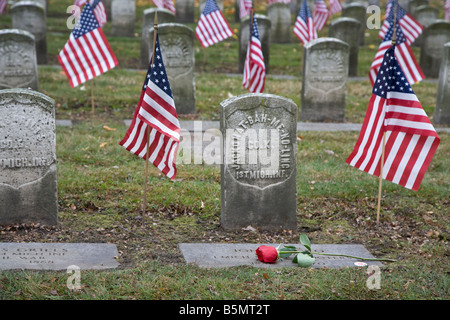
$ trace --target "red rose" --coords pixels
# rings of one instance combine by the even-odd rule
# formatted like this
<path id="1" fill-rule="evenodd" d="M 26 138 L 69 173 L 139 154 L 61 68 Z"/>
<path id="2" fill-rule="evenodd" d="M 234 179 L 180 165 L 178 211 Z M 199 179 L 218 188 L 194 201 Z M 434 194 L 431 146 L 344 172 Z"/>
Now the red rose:
<path id="1" fill-rule="evenodd" d="M 262 245 L 256 249 L 256 254 L 258 258 L 259 261 L 267 263 L 275 263 L 277 260 L 278 256 L 278 252 L 276 248 L 275 247 Z"/>

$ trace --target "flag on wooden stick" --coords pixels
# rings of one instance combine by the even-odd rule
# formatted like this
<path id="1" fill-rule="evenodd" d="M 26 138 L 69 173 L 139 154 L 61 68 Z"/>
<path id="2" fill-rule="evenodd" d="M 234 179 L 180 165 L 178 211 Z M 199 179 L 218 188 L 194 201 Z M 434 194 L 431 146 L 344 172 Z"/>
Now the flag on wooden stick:
<path id="1" fill-rule="evenodd" d="M 350 165 L 375 176 L 382 174 L 382 178 L 410 189 L 417 191 L 435 152 L 440 142 L 440 139 L 417 98 L 396 58 L 396 45 L 392 45 L 386 52 L 373 88 L 372 94 L 360 134 L 353 151 L 346 161 Z"/>
<path id="2" fill-rule="evenodd" d="M 86 3 L 78 22 L 71 34 L 68 41 L 58 55 L 58 59 L 70 82 L 71 87 L 75 87 L 91 79 L 104 73 L 118 65 L 118 62 L 94 14 L 90 4 Z"/>
<path id="3" fill-rule="evenodd" d="M 253 7 L 253 5 L 252 0 L 239 0 L 240 10 L 240 17 L 241 19 L 244 17 L 249 16 Z"/>
<path id="4" fill-rule="evenodd" d="M 342 5 L 340 1 L 341 0 L 330 0 L 329 3 L 329 11 L 330 15 L 333 15 L 341 11 L 342 11 Z"/>
<path id="5" fill-rule="evenodd" d="M 301 7 L 298 15 L 295 22 L 293 31 L 295 35 L 299 38 L 302 43 L 305 44 L 312 40 L 317 39 L 317 32 L 307 4 L 307 0 L 304 0 Z"/>
<path id="6" fill-rule="evenodd" d="M 196 29 L 196 36 L 202 46 L 203 47 L 207 47 L 231 37 L 233 33 L 228 23 L 214 0 L 207 0 L 203 11 L 198 22 Z"/>
<path id="7" fill-rule="evenodd" d="M 95 16 L 100 26 L 101 27 L 102 27 L 106 24 L 107 20 L 107 15 L 105 7 L 103 3 L 99 0 L 89 0 L 89 2 L 93 10 Z M 86 4 L 87 0 L 74 0 L 74 5 L 75 5 L 81 8 L 82 6 Z"/>
<path id="8" fill-rule="evenodd" d="M 319 31 L 322 30 L 326 23 L 329 15 L 329 13 L 325 3 L 323 0 L 315 0 L 313 12 L 313 19 L 315 28 Z"/>
<path id="9" fill-rule="evenodd" d="M 162 8 L 167 9 L 173 13 L 176 14 L 176 9 L 173 0 L 152 0 L 156 7 L 158 8 Z"/>

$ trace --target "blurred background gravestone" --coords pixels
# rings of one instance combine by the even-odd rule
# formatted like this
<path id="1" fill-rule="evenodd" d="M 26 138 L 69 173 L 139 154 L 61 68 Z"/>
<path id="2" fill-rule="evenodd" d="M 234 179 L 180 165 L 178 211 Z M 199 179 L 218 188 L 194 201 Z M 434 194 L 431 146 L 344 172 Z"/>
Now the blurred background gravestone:
<path id="1" fill-rule="evenodd" d="M 426 77 L 433 78 L 438 78 L 444 51 L 444 45 L 450 41 L 450 22 L 439 20 L 426 27 L 422 35 L 422 43 L 420 55 L 420 66 Z"/>
<path id="2" fill-rule="evenodd" d="M 437 94 L 437 100 L 435 109 L 434 114 L 433 122 L 437 124 L 450 124 L 450 41 L 444 45 L 443 57 L 440 70 L 439 77 L 438 89 Z"/>
<path id="3" fill-rule="evenodd" d="M 114 36 L 130 37 L 134 37 L 135 26 L 136 18 L 136 11 L 135 0 L 112 0 L 111 7 L 111 21 L 112 19 L 111 28 L 111 35 Z"/>

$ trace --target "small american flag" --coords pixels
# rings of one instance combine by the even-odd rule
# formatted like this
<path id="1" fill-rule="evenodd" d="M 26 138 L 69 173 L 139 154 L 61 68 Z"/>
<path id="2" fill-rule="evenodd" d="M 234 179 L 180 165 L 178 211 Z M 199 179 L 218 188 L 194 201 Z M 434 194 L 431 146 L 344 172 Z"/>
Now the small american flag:
<path id="1" fill-rule="evenodd" d="M 450 0 L 446 0 L 445 3 L 445 16 L 444 14 L 445 20 L 450 21 Z"/>
<path id="2" fill-rule="evenodd" d="M 314 28 L 314 23 L 308 8 L 307 2 L 308 1 L 304 0 L 301 7 L 298 15 L 295 22 L 293 31 L 295 35 L 299 38 L 302 43 L 305 44 L 312 40 L 317 39 L 317 34 L 315 26 Z"/>
<path id="3" fill-rule="evenodd" d="M 265 84 L 265 64 L 258 29 L 257 21 L 255 16 L 253 16 L 253 20 L 250 40 L 248 44 L 246 59 L 244 65 L 243 78 L 243 82 L 242 84 L 245 88 L 254 93 L 259 93 L 263 92 Z"/>
<path id="4" fill-rule="evenodd" d="M 394 20 L 394 12 L 395 14 L 394 6 L 397 6 L 396 20 L 403 32 L 409 45 L 411 45 L 420 35 L 423 31 L 423 26 L 418 22 L 400 6 L 396 0 L 392 0 L 387 4 L 386 13 L 387 17 L 384 22 L 379 32 L 379 38 L 384 39 L 387 31 Z"/>
<path id="5" fill-rule="evenodd" d="M 95 77 L 104 73 L 118 65 L 118 62 L 103 32 L 94 15 L 93 10 L 90 4 L 86 3 L 82 13 L 80 19 L 71 34 L 68 41 L 58 55 L 58 59 L 70 82 L 71 87 L 75 87 Z"/>
<path id="6" fill-rule="evenodd" d="M 239 5 L 240 3 L 240 17 L 241 19 L 246 16 L 250 15 L 251 9 L 252 11 L 253 5 L 252 0 L 240 0 Z"/>
<path id="7" fill-rule="evenodd" d="M 139 101 L 134 113 L 132 122 L 123 139 L 119 144 L 129 151 L 137 156 L 148 160 L 164 174 L 169 178 L 175 180 L 177 171 L 176 166 L 176 157 L 179 144 L 180 134 L 180 126 L 170 85 L 168 79 L 163 60 L 159 43 L 159 37 L 157 36 L 155 51 L 155 58 L 152 57 L 141 93 Z"/>
<path id="8" fill-rule="evenodd" d="M 214 0 L 207 0 L 203 11 L 198 22 L 196 29 L 196 36 L 203 48 L 214 44 L 224 40 L 225 39 L 231 37 L 233 33 L 228 23 L 225 19 L 222 13 Z"/>
<path id="9" fill-rule="evenodd" d="M 173 0 L 152 0 L 156 7 L 161 8 L 167 9 L 171 11 L 171 12 L 175 14 L 176 12 L 175 6 Z"/>
<path id="10" fill-rule="evenodd" d="M 372 94 L 360 134 L 353 151 L 346 161 L 350 165 L 375 176 L 380 176 L 383 142 L 383 136 L 385 132 L 385 151 L 382 178 L 410 189 L 417 191 L 425 173 L 440 142 L 440 139 L 422 107 L 417 97 L 408 83 L 400 65 L 397 61 L 395 51 L 397 46 L 393 45 L 386 51 Z"/>
<path id="11" fill-rule="evenodd" d="M 330 15 L 333 15 L 342 11 L 342 6 L 340 0 L 330 0 L 329 3 L 329 9 Z"/>
<path id="12" fill-rule="evenodd" d="M 3 13 L 4 10 L 6 6 L 8 1 L 6 0 L 0 0 L 0 14 Z"/>
<path id="13" fill-rule="evenodd" d="M 314 8 L 313 13 L 313 20 L 315 28 L 319 31 L 322 30 L 326 23 L 329 15 L 328 10 L 324 1 L 322 0 L 315 0 Z"/>
<path id="14" fill-rule="evenodd" d="M 105 25 L 107 21 L 107 17 L 106 10 L 103 4 L 100 0 L 90 0 L 89 2 L 93 10 L 95 16 L 100 26 L 101 27 Z M 82 6 L 86 4 L 87 0 L 75 0 L 73 4 L 81 8 Z"/>
<path id="15" fill-rule="evenodd" d="M 419 82 L 425 78 L 425 76 L 416 60 L 412 51 L 399 25 L 397 23 L 396 32 L 396 36 L 397 50 L 395 50 L 396 59 L 400 65 L 407 80 L 411 84 Z M 392 45 L 392 39 L 394 30 L 393 23 L 392 23 L 386 34 L 384 39 L 380 45 L 369 71 L 369 78 L 373 86 L 375 81 L 384 57 L 385 53 Z"/>

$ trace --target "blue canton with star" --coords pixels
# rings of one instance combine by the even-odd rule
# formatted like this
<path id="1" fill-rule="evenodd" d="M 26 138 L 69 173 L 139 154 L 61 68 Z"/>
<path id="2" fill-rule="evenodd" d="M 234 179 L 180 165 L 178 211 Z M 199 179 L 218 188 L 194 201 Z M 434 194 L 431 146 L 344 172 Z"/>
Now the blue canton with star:
<path id="1" fill-rule="evenodd" d="M 215 1 L 213 0 L 207 0 L 203 11 L 203 14 L 206 15 L 218 10 L 220 10 L 219 9 Z"/>
<path id="2" fill-rule="evenodd" d="M 407 12 L 399 5 L 397 0 L 393 0 L 395 1 L 392 1 L 392 4 L 387 20 L 392 23 L 394 20 L 395 5 L 396 7 L 397 5 L 396 20 L 398 21 L 403 18 L 406 14 Z"/>
<path id="3" fill-rule="evenodd" d="M 306 0 L 303 1 L 303 2 L 300 10 L 298 16 L 304 20 L 305 21 L 307 21 L 309 17 L 311 17 L 307 4 Z"/>
<path id="4" fill-rule="evenodd" d="M 77 39 L 90 32 L 100 27 L 91 7 L 89 3 L 87 2 L 81 14 L 81 16 L 77 24 L 72 32 L 73 36 Z"/>
<path id="5" fill-rule="evenodd" d="M 257 21 L 255 16 L 253 16 L 253 24 L 252 37 L 256 37 L 259 41 L 260 40 L 258 28 Z"/>
<path id="6" fill-rule="evenodd" d="M 400 44 L 406 42 L 406 37 L 405 37 L 401 28 L 397 22 L 396 27 L 396 44 Z M 386 33 L 384 38 L 383 41 L 391 41 L 393 36 L 394 30 L 394 24 L 391 22 L 390 26 Z"/>
<path id="7" fill-rule="evenodd" d="M 159 43 L 159 36 L 157 35 L 155 50 L 155 58 L 150 67 L 149 68 L 143 88 L 144 92 L 147 87 L 148 81 L 151 81 L 172 98 L 173 98 L 171 89 L 164 64 Z"/>
<path id="8" fill-rule="evenodd" d="M 373 89 L 373 93 L 383 98 L 387 98 L 387 93 L 392 91 L 404 93 L 414 94 L 413 90 L 410 85 L 405 76 L 395 57 L 395 45 L 387 50 L 384 56 L 383 61 L 380 67 Z"/>

